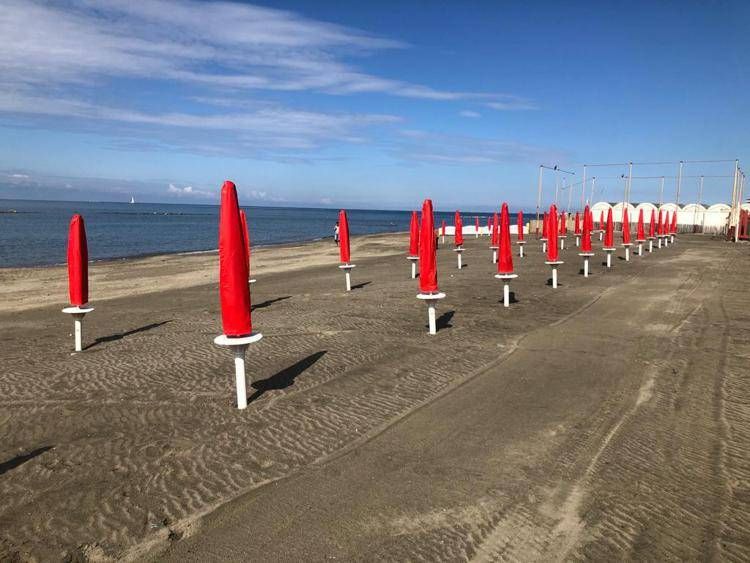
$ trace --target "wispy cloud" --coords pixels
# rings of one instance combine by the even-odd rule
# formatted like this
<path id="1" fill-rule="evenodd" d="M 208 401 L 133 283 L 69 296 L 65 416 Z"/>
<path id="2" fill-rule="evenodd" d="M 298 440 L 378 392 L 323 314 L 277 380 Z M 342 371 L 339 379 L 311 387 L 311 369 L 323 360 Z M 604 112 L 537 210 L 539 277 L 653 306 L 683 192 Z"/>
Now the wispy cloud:
<path id="1" fill-rule="evenodd" d="M 203 190 L 196 189 L 191 186 L 178 187 L 171 183 L 170 183 L 167 190 L 168 194 L 180 197 L 185 196 L 193 198 L 207 199 L 215 196 L 215 193 Z"/>
<path id="2" fill-rule="evenodd" d="M 155 135 L 142 136 L 153 146 L 211 154 L 242 153 L 254 147 L 267 151 L 297 152 L 310 150 L 328 142 L 361 143 L 368 127 L 396 122 L 398 117 L 391 115 L 320 112 L 290 108 L 278 103 L 255 99 L 255 94 L 306 91 L 340 96 L 367 93 L 438 101 L 473 100 L 495 109 L 528 109 L 532 103 L 510 95 L 443 90 L 364 72 L 351 61 L 377 51 L 409 48 L 404 42 L 308 18 L 288 11 L 231 2 L 200 2 L 188 0 L 60 0 L 54 3 L 37 0 L 4 0 L 0 20 L 0 73 L 4 82 L 0 98 L 0 112 L 20 118 L 72 119 L 77 123 L 116 123 L 124 127 L 159 128 Z M 218 139 L 191 140 L 168 130 L 229 131 L 232 134 Z M 149 103 L 152 92 L 158 93 L 158 103 Z M 171 111 L 156 111 L 156 107 L 176 108 Z M 125 98 L 119 92 L 136 93 Z"/>
<path id="3" fill-rule="evenodd" d="M 463 117 L 470 118 L 478 118 L 482 115 L 478 112 L 470 110 L 464 110 L 459 112 L 459 115 Z"/>
<path id="4" fill-rule="evenodd" d="M 449 165 L 487 165 L 500 163 L 557 161 L 563 159 L 564 155 L 559 150 L 511 141 L 462 135 L 454 135 L 417 130 L 404 130 L 400 132 L 402 138 L 391 152 L 395 157 L 406 162 L 418 162 Z"/>

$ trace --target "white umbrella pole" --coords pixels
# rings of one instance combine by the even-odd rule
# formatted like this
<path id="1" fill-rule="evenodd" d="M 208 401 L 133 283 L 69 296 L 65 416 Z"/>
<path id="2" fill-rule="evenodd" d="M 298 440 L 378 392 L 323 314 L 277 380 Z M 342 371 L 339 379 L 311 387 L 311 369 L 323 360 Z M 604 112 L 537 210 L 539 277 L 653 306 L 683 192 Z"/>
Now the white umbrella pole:
<path id="1" fill-rule="evenodd" d="M 73 306 L 62 309 L 62 312 L 73 316 L 74 322 L 74 348 L 75 352 L 82 352 L 82 323 L 83 319 L 87 313 L 93 311 L 94 307 L 86 307 Z"/>

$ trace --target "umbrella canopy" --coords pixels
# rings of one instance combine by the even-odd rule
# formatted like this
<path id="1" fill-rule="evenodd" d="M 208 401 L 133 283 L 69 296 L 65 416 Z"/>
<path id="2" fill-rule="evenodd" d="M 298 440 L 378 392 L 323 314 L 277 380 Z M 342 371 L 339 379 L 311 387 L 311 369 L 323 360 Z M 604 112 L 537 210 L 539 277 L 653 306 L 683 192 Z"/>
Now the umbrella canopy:
<path id="1" fill-rule="evenodd" d="M 591 237 L 591 228 L 593 221 L 591 217 L 591 213 L 588 206 L 586 206 L 584 211 L 583 226 L 582 238 L 581 243 L 581 248 L 582 252 L 587 253 L 592 252 Z"/>
<path id="2" fill-rule="evenodd" d="M 447 221 L 443 220 L 441 222 L 441 234 L 444 238 L 445 234 L 446 226 L 446 222 Z"/>
<path id="3" fill-rule="evenodd" d="M 662 210 L 660 209 L 658 214 L 657 223 L 657 234 L 660 236 L 664 234 L 663 229 L 663 221 Z"/>
<path id="4" fill-rule="evenodd" d="M 614 248 L 614 229 L 612 213 L 612 209 L 610 208 L 607 214 L 607 219 L 605 228 L 604 245 L 605 248 Z"/>
<path id="5" fill-rule="evenodd" d="M 655 211 L 653 208 L 651 211 L 651 215 L 649 229 L 649 237 L 654 238 L 656 233 L 656 216 Z"/>
<path id="6" fill-rule="evenodd" d="M 245 242 L 245 256 L 247 265 L 248 273 L 248 277 L 250 274 L 250 244 L 249 231 L 248 227 L 246 214 L 244 210 L 240 210 L 240 216 L 242 228 L 242 232 Z"/>
<path id="7" fill-rule="evenodd" d="M 558 230 L 556 226 L 558 222 L 557 207 L 553 204 L 550 208 L 548 216 L 548 222 L 549 224 L 547 230 L 548 239 L 547 250 L 547 261 L 558 261 L 559 256 L 558 241 Z"/>
<path id="8" fill-rule="evenodd" d="M 454 220 L 454 243 L 456 247 L 461 247 L 464 241 L 463 236 L 463 229 L 461 216 L 459 211 L 456 210 Z"/>
<path id="9" fill-rule="evenodd" d="M 581 233 L 580 216 L 579 212 L 576 212 L 575 216 L 574 227 L 574 234 L 576 235 L 580 235 Z"/>
<path id="10" fill-rule="evenodd" d="M 351 260 L 350 255 L 350 242 L 349 229 L 347 215 L 345 210 L 340 210 L 339 215 L 339 226 L 340 242 L 339 246 L 340 254 L 340 261 L 344 264 L 349 264 Z"/>
<path id="11" fill-rule="evenodd" d="M 421 218 L 420 232 L 419 263 L 420 272 L 419 279 L 419 283 L 420 291 L 424 293 L 433 293 L 438 291 L 437 275 L 436 242 L 432 204 L 431 199 L 426 199 L 423 204 Z"/>
<path id="12" fill-rule="evenodd" d="M 517 215 L 517 241 L 524 241 L 524 220 L 523 211 L 519 211 Z"/>
<path id="13" fill-rule="evenodd" d="M 87 241 L 84 221 L 82 216 L 78 214 L 74 214 L 70 221 L 67 252 L 67 258 L 70 305 L 79 307 L 85 305 L 88 301 L 88 258 Z"/>
<path id="14" fill-rule="evenodd" d="M 510 227 L 510 218 L 507 203 L 503 203 L 501 208 L 500 225 L 500 254 L 498 262 L 498 274 L 513 274 L 513 264 L 511 248 Z"/>
<path id="15" fill-rule="evenodd" d="M 639 213 L 637 225 L 637 229 L 636 240 L 640 242 L 645 240 L 644 217 L 643 211 L 642 207 L 639 211 Z"/>
<path id="16" fill-rule="evenodd" d="M 475 231 L 477 235 L 479 232 L 480 227 L 479 222 L 479 217 L 477 216 L 475 216 Z"/>
<path id="17" fill-rule="evenodd" d="M 566 235 L 567 233 L 567 215 L 564 211 L 560 216 L 560 234 L 562 235 Z"/>
<path id="18" fill-rule="evenodd" d="M 493 223 L 491 237 L 491 246 L 495 247 L 499 246 L 499 217 L 497 213 L 493 213 Z"/>
<path id="19" fill-rule="evenodd" d="M 604 230 L 604 212 L 602 209 L 600 213 L 599 224 L 599 230 L 602 231 Z"/>
<path id="20" fill-rule="evenodd" d="M 410 229 L 410 233 L 409 256 L 417 256 L 419 251 L 419 222 L 417 212 L 413 211 L 411 216 Z"/>
<path id="21" fill-rule="evenodd" d="M 487 224 L 488 232 L 489 233 L 491 234 L 492 226 L 492 217 L 490 216 L 488 216 Z"/>
<path id="22" fill-rule="evenodd" d="M 629 220 L 627 207 L 623 210 L 622 233 L 622 240 L 623 244 L 631 244 L 631 236 Z"/>
<path id="23" fill-rule="evenodd" d="M 222 187 L 219 226 L 219 287 L 223 330 L 225 335 L 231 337 L 248 336 L 252 331 L 250 294 L 248 282 L 249 274 L 248 270 L 246 232 L 243 236 L 243 227 L 234 183 L 226 181 Z"/>
<path id="24" fill-rule="evenodd" d="M 677 233 L 677 211 L 675 210 L 672 215 L 671 227 L 670 231 L 673 235 Z"/>

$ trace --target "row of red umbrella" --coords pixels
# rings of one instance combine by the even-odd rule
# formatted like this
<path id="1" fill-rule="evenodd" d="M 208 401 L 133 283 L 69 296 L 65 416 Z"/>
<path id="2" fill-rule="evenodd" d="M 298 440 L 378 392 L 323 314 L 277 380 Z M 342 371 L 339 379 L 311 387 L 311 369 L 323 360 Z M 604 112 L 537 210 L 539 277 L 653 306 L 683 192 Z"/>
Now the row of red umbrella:
<path id="1" fill-rule="evenodd" d="M 649 228 L 651 237 L 668 235 L 677 233 L 677 216 L 675 211 L 671 214 L 666 211 L 664 217 L 660 209 L 657 220 L 656 211 L 652 209 Z M 543 214 L 542 237 L 546 239 L 553 229 L 562 235 L 567 235 L 567 220 L 565 212 L 561 214 L 558 228 L 554 229 L 550 225 L 556 225 L 558 221 L 550 222 L 550 213 Z M 627 207 L 623 212 L 622 229 L 623 243 L 628 245 L 631 241 L 630 225 Z M 646 241 L 644 226 L 643 209 L 640 209 L 637 227 L 637 241 Z M 604 211 L 601 212 L 599 223 L 599 230 L 608 233 L 608 226 L 612 224 L 612 209 L 609 209 L 605 226 Z M 575 215 L 575 235 L 581 235 L 581 218 L 578 211 Z M 583 215 L 585 221 L 585 214 L 591 213 L 587 205 Z M 605 246 L 612 246 L 614 240 L 610 240 Z M 593 217 L 591 223 L 593 231 Z"/>

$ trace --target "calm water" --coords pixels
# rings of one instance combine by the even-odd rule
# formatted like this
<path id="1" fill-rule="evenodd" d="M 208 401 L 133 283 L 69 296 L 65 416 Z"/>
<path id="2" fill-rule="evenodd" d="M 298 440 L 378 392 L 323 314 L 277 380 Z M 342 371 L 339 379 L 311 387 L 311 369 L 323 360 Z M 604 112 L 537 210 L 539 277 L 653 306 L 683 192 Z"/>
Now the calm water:
<path id="1" fill-rule="evenodd" d="M 0 267 L 61 264 L 65 262 L 68 224 L 72 213 L 81 213 L 85 219 L 90 258 L 96 260 L 154 254 L 209 250 L 217 248 L 218 206 L 204 205 L 100 203 L 0 200 Z M 331 236 L 339 210 L 323 209 L 268 207 L 246 207 L 252 244 L 264 245 L 313 240 Z M 351 234 L 361 234 L 404 231 L 409 229 L 410 211 L 352 210 L 348 212 Z M 464 213 L 464 224 L 472 224 L 474 215 L 479 215 L 481 225 L 486 225 L 487 213 L 468 213 Z M 449 226 L 453 223 L 453 213 L 436 213 L 436 227 L 444 218 Z"/>

